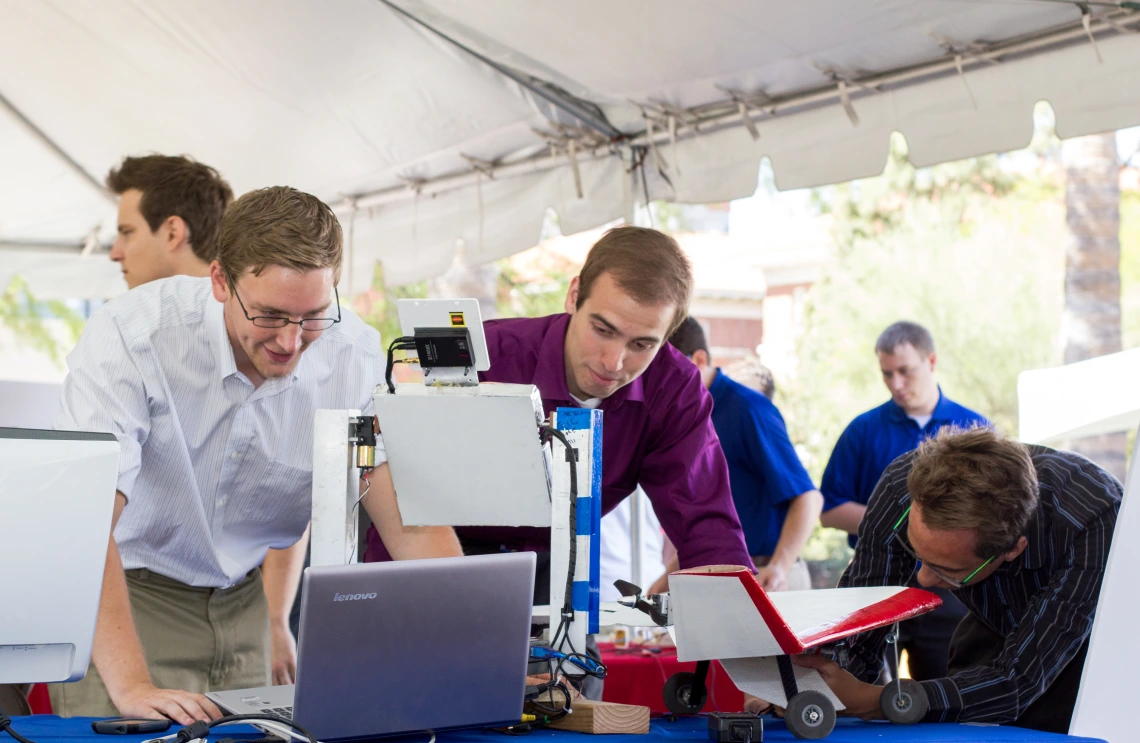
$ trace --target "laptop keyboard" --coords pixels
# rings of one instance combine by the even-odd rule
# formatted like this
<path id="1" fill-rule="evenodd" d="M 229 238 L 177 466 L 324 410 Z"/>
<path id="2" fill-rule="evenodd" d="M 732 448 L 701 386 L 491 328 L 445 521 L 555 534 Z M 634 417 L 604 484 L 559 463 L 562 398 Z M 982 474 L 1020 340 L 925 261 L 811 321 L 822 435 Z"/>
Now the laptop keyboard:
<path id="1" fill-rule="evenodd" d="M 269 715 L 276 715 L 291 720 L 293 719 L 293 707 L 278 707 L 274 708 L 269 706 L 263 706 L 260 704 L 251 704 L 250 706 L 255 707 L 257 712 Z"/>

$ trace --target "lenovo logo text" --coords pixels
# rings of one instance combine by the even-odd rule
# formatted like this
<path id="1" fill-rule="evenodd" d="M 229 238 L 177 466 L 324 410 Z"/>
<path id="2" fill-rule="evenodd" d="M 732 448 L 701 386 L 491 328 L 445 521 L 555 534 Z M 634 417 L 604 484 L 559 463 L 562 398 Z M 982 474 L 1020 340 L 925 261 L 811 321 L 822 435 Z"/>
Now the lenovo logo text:
<path id="1" fill-rule="evenodd" d="M 334 602 L 368 600 L 377 598 L 377 594 L 374 592 L 369 593 L 345 594 L 334 594 Z"/>

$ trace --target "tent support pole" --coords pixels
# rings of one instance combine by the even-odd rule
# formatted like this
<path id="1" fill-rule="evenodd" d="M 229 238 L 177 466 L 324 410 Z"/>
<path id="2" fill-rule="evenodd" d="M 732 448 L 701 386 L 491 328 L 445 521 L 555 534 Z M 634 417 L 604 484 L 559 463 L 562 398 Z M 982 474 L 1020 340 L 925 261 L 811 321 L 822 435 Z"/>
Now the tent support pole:
<path id="1" fill-rule="evenodd" d="M 93 188 L 111 204 L 115 204 L 116 200 L 108 192 L 103 185 L 99 182 L 42 130 L 38 127 L 26 116 L 8 99 L 0 92 L 0 107 L 5 109 L 20 123 L 24 126 L 29 133 L 43 144 L 60 160 L 85 182 Z"/>
<path id="2" fill-rule="evenodd" d="M 1087 42 L 1087 33 L 1080 21 L 1051 33 L 997 44 L 989 49 L 973 53 L 963 61 L 973 66 L 1000 62 L 1011 56 L 1026 55 L 1058 46 Z M 906 85 L 926 78 L 949 74 L 959 75 L 955 54 L 948 54 L 937 60 L 903 69 L 888 71 L 858 79 L 858 84 L 871 88 L 851 97 L 854 102 L 865 96 L 876 95 L 875 89 Z M 749 116 L 774 116 L 836 103 L 839 99 L 837 86 L 829 83 L 825 86 L 771 99 L 764 110 L 749 111 Z M 730 99 L 687 111 L 692 117 L 685 132 L 676 136 L 680 140 L 698 136 L 696 126 L 706 133 L 733 126 L 741 126 L 739 107 Z M 562 165 L 551 161 L 548 153 L 540 153 L 516 161 L 500 163 L 495 171 L 496 177 L 502 179 L 513 175 L 546 171 Z M 419 183 L 420 194 L 433 195 L 474 184 L 477 174 L 465 169 Z M 413 196 L 403 185 L 357 195 L 358 208 L 368 208 L 404 200 Z M 1140 13 L 1122 14 L 1092 21 L 1092 32 L 1134 30 L 1140 19 Z M 579 164 L 615 156 L 612 148 L 604 151 L 579 151 Z M 648 130 L 623 136 L 622 146 L 648 145 Z M 656 143 L 662 145 L 670 141 L 669 131 L 654 132 Z M 387 0 L 379 0 L 399 12 L 408 15 Z M 344 213 L 342 208 L 333 208 L 338 213 Z M 544 90 L 543 98 L 552 94 Z"/>

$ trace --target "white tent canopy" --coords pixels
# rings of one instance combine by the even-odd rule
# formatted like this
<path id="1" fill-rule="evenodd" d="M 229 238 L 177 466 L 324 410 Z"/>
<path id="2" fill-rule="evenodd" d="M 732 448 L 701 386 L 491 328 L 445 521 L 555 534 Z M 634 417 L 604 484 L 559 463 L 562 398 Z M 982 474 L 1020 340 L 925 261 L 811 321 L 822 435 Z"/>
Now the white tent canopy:
<path id="1" fill-rule="evenodd" d="M 883 170 L 891 131 L 903 131 L 917 165 L 1026 146 L 1032 134 L 1032 105 L 1042 99 L 1053 104 L 1061 137 L 1110 130 L 1140 123 L 1134 76 L 1140 62 L 1140 14 L 1102 4 L 1084 18 L 1077 4 L 1039 0 L 762 0 L 655 0 L 552 2 L 545 0 L 340 0 L 163 0 L 159 2 L 0 0 L 0 284 L 20 267 L 39 296 L 106 296 L 123 286 L 100 250 L 114 238 L 114 200 L 100 188 L 104 174 L 126 154 L 186 153 L 219 169 L 238 191 L 285 183 L 316 194 L 337 209 L 351 238 L 350 291 L 367 287 L 378 259 L 391 285 L 445 272 L 461 239 L 470 262 L 493 260 L 535 244 L 546 208 L 554 208 L 566 234 L 628 215 L 634 202 L 648 198 L 690 202 L 722 201 L 753 193 L 761 157 L 770 157 L 779 187 L 789 189 L 870 176 Z M 64 269 L 85 280 L 60 281 Z"/>

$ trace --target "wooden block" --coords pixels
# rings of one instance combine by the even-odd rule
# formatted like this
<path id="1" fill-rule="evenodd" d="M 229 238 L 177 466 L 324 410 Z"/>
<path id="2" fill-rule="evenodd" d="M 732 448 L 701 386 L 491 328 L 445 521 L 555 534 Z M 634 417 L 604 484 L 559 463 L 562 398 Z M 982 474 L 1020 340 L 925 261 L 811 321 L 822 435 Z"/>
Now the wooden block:
<path id="1" fill-rule="evenodd" d="M 554 729 L 594 734 L 645 734 L 649 732 L 650 709 L 644 706 L 628 705 L 595 701 L 579 698 L 572 703 L 572 713 L 548 726 Z M 531 707 L 527 713 L 536 713 Z"/>

